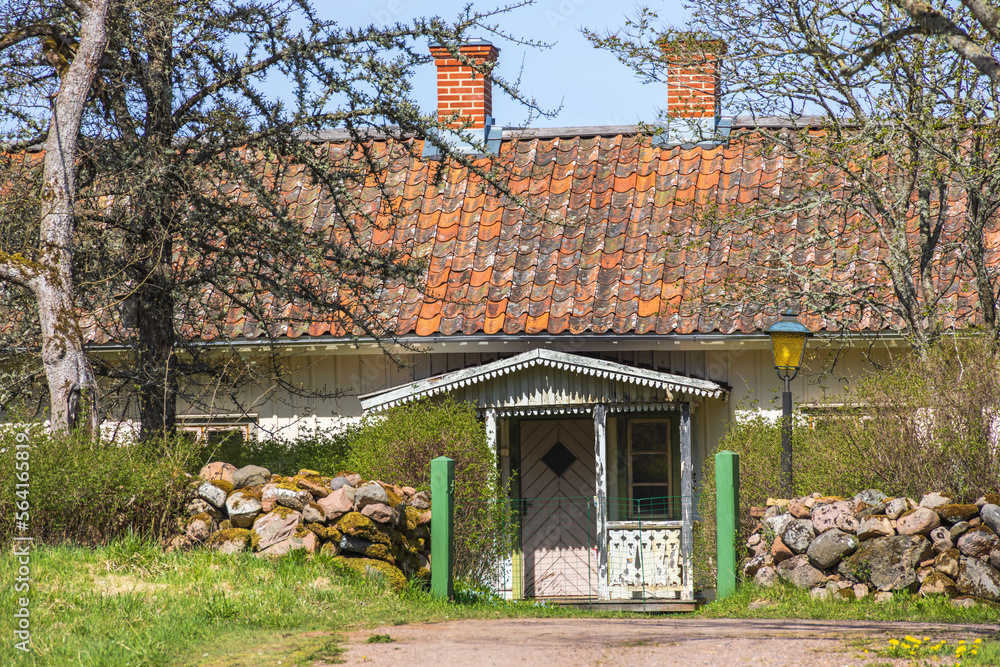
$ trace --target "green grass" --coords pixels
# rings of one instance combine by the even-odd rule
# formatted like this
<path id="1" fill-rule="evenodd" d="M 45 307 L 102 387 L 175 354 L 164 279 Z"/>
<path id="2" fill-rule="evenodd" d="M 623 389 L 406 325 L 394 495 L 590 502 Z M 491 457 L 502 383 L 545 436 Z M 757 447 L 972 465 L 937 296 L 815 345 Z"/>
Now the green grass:
<path id="1" fill-rule="evenodd" d="M 321 557 L 308 559 L 298 553 L 280 560 L 259 559 L 248 555 L 223 556 L 207 551 L 165 555 L 158 546 L 131 534 L 104 548 L 42 547 L 31 553 L 31 614 L 32 652 L 25 654 L 13 648 L 13 611 L 20 596 L 13 588 L 18 563 L 8 548 L 0 556 L 0 610 L 10 610 L 0 617 L 0 665 L 158 666 L 249 667 L 264 664 L 308 665 L 316 660 L 337 661 L 345 633 L 351 630 L 446 620 L 530 617 L 560 617 L 629 616 L 625 614 L 596 614 L 552 606 L 505 602 L 481 589 L 456 586 L 456 604 L 435 599 L 416 586 L 398 594 L 381 581 L 362 578 Z M 946 601 L 899 594 L 891 603 L 879 604 L 871 600 L 851 602 L 821 602 L 810 599 L 807 593 L 784 585 L 766 589 L 747 583 L 728 599 L 708 605 L 697 614 L 706 618 L 782 618 L 880 620 L 909 622 L 1000 623 L 1000 611 L 992 607 L 954 608 Z M 960 656 L 963 665 L 1000 665 L 1000 645 L 986 636 L 973 657 L 969 649 Z M 860 648 L 891 658 L 893 646 L 873 641 Z M 960 637 L 945 638 L 952 666 Z M 747 604 L 760 598 L 773 602 L 770 606 L 748 611 Z M 391 641 L 391 635 L 372 634 L 369 642 Z"/>
<path id="2" fill-rule="evenodd" d="M 511 603 L 460 591 L 464 603 L 446 603 L 415 587 L 398 594 L 380 581 L 366 579 L 340 568 L 332 559 L 294 555 L 278 560 L 259 559 L 249 555 L 223 556 L 207 551 L 165 555 L 156 545 L 131 535 L 103 548 L 41 547 L 31 553 L 31 653 L 25 654 L 13 648 L 13 611 L 19 594 L 12 586 L 18 565 L 8 548 L 0 557 L 0 610 L 6 610 L 0 618 L 0 665 L 117 666 L 176 665 L 227 666 L 271 664 L 304 665 L 318 659 L 335 660 L 346 630 L 449 619 L 595 615 L 582 612 L 525 603 Z"/>
<path id="3" fill-rule="evenodd" d="M 822 620 L 837 620 L 910 621 L 917 623 L 1000 623 L 1000 609 L 987 605 L 968 608 L 954 606 L 943 596 L 925 597 L 897 592 L 891 601 L 884 603 L 875 602 L 870 595 L 864 599 L 852 601 L 833 600 L 823 601 L 811 599 L 808 592 L 783 583 L 770 588 L 761 587 L 751 582 L 744 582 L 731 597 L 707 605 L 697 613 L 708 618 L 796 618 Z M 769 605 L 749 610 L 748 605 L 755 601 L 767 601 Z"/>

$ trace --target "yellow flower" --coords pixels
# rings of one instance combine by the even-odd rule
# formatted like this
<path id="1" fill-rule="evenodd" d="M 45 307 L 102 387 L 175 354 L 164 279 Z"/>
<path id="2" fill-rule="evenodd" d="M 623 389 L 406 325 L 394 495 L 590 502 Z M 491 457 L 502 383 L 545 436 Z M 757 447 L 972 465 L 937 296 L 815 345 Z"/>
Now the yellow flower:
<path id="1" fill-rule="evenodd" d="M 960 646 L 956 648 L 956 657 L 961 655 L 967 651 L 967 647 L 965 646 Z"/>
<path id="2" fill-rule="evenodd" d="M 976 638 L 974 642 L 976 644 L 981 644 L 982 641 L 981 638 Z"/>
<path id="3" fill-rule="evenodd" d="M 925 636 L 923 639 L 923 641 L 929 641 L 930 639 L 929 637 Z"/>
<path id="4" fill-rule="evenodd" d="M 890 639 L 889 641 L 890 645 L 895 646 L 899 645 L 899 640 L 895 639 Z"/>
<path id="5" fill-rule="evenodd" d="M 920 640 L 910 635 L 906 635 L 904 639 L 909 642 L 912 643 L 919 644 Z"/>
<path id="6" fill-rule="evenodd" d="M 958 644 L 964 644 L 967 642 L 964 640 L 959 640 Z"/>

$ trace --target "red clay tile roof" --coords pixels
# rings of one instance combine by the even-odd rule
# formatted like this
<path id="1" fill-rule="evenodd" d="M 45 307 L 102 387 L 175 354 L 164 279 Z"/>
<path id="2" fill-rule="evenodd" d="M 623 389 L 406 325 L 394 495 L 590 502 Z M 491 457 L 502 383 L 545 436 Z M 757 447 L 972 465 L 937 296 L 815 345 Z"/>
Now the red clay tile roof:
<path id="1" fill-rule="evenodd" d="M 738 137 L 722 147 L 660 148 L 633 133 L 595 136 L 532 137 L 502 142 L 501 157 L 512 169 L 509 188 L 533 210 L 533 216 L 507 197 L 496 196 L 466 169 L 449 167 L 439 185 L 434 185 L 432 171 L 441 165 L 409 157 L 388 142 L 375 142 L 376 158 L 392 157 L 386 178 L 388 202 L 374 186 L 359 193 L 366 211 L 383 213 L 387 203 L 403 213 L 395 226 L 381 213 L 378 225 L 359 228 L 360 241 L 380 247 L 396 246 L 429 263 L 425 280 L 418 288 L 387 284 L 378 303 L 389 330 L 398 335 L 509 334 L 671 334 L 759 332 L 774 320 L 779 304 L 769 311 L 716 306 L 705 290 L 726 280 L 754 280 L 744 265 L 750 248 L 763 243 L 790 248 L 811 231 L 808 219 L 778 224 L 768 231 L 716 236 L 698 218 L 705 210 L 753 205 L 765 192 L 787 202 L 796 199 L 805 181 L 816 182 L 825 175 L 808 170 L 779 153 L 767 156 Z M 854 252 L 872 260 L 882 251 L 874 239 L 849 234 L 827 243 L 794 251 L 794 262 L 823 266 L 838 258 L 844 280 L 884 281 L 883 276 L 856 276 L 847 257 Z M 292 180 L 286 189 L 304 225 L 336 227 L 316 188 Z M 349 334 L 338 323 L 311 320 L 276 333 L 289 338 Z M 949 294 L 953 323 L 968 324 L 976 321 L 975 300 L 954 290 Z M 226 312 L 226 334 L 256 338 L 261 331 L 234 307 Z M 838 322 L 814 317 L 806 322 L 813 330 L 840 330 Z M 329 141 L 330 159 L 344 159 L 347 149 L 343 143 Z M 859 329 L 884 329 L 885 322 L 862 318 Z M 208 339 L 220 333 L 209 327 L 196 336 Z M 273 314 L 287 313 L 283 304 L 273 304 Z"/>

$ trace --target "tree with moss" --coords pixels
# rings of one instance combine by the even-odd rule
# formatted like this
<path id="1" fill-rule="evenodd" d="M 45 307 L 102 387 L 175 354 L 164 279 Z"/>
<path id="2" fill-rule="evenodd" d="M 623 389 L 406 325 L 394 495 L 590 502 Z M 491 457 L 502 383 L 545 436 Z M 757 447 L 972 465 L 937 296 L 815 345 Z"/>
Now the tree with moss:
<path id="1" fill-rule="evenodd" d="M 384 26 L 349 27 L 322 18 L 307 0 L 215 2 L 208 1 L 139 0 L 113 3 L 108 22 L 109 39 L 84 114 L 78 165 L 81 196 L 77 250 L 79 309 L 88 314 L 89 333 L 122 346 L 116 354 L 93 357 L 108 413 L 139 419 L 144 438 L 173 432 L 179 399 L 198 412 L 241 409 L 240 388 L 249 385 L 298 395 L 324 393 L 324 388 L 302 388 L 289 382 L 274 342 L 290 329 L 325 320 L 351 336 L 387 337 L 388 316 L 373 306 L 386 284 L 413 283 L 425 268 L 401 250 L 379 250 L 362 237 L 386 214 L 394 222 L 401 214 L 385 196 L 383 210 L 372 211 L 365 196 L 384 189 L 391 166 L 414 156 L 415 139 L 432 140 L 449 160 L 472 162 L 468 156 L 454 155 L 438 131 L 447 121 L 422 112 L 412 97 L 411 79 L 416 69 L 430 63 L 429 43 L 438 43 L 455 52 L 471 31 L 500 33 L 495 20 L 518 5 L 482 13 L 468 9 L 450 22 L 436 17 Z M 315 229 L 301 223 L 300 212 L 312 203 L 296 199 L 299 185 L 321 190 L 319 205 L 328 224 Z M 502 89 L 534 107 L 485 62 L 474 66 Z M 342 132 L 349 152 L 339 153 L 322 140 L 331 128 Z M 502 189 L 501 171 L 479 165 L 475 169 Z M 230 343 L 239 338 L 257 339 L 257 349 L 250 354 Z M 393 148 L 387 155 L 376 150 L 373 137 Z M 246 323 L 245 331 L 229 325 L 230 318 Z"/>
<path id="2" fill-rule="evenodd" d="M 0 279 L 32 295 L 36 306 L 41 362 L 48 387 L 51 423 L 55 431 L 67 431 L 79 425 L 96 426 L 97 413 L 95 379 L 87 359 L 75 306 L 73 264 L 78 205 L 76 174 L 77 146 L 87 102 L 106 46 L 109 0 L 70 0 L 40 7 L 34 3 L 12 2 L 0 13 L 0 62 L 5 71 L 0 88 L 0 108 L 13 128 L 10 152 L 23 152 L 31 143 L 42 143 L 41 157 L 21 155 L 19 160 L 4 156 L 5 171 L 18 181 L 13 164 L 35 163 L 26 169 L 36 173 L 35 188 L 21 189 L 23 181 L 11 184 L 18 196 L 27 195 L 37 219 L 20 220 L 22 227 L 0 242 Z"/>
<path id="3" fill-rule="evenodd" d="M 649 81 L 663 81 L 666 71 L 662 50 L 666 42 L 693 64 L 706 60 L 701 45 L 726 42 L 720 63 L 724 110 L 756 126 L 732 137 L 756 164 L 784 165 L 782 181 L 762 182 L 756 200 L 745 206 L 692 207 L 697 223 L 712 233 L 710 245 L 691 249 L 704 254 L 706 263 L 725 262 L 730 268 L 727 279 L 705 291 L 704 301 L 718 307 L 753 312 L 793 305 L 850 329 L 900 330 L 922 353 L 946 330 L 973 322 L 998 335 L 996 248 L 992 242 L 1000 206 L 1000 174 L 994 167 L 1000 129 L 994 120 L 1000 93 L 987 62 L 958 47 L 958 41 L 994 55 L 998 47 L 992 28 L 968 3 L 938 2 L 929 10 L 946 17 L 951 29 L 932 29 L 899 7 L 914 4 L 894 0 L 877 3 L 789 0 L 765 3 L 730 0 L 696 0 L 690 25 L 680 31 L 664 25 L 652 10 L 644 10 L 617 33 L 588 33 L 595 46 L 608 49 Z"/>

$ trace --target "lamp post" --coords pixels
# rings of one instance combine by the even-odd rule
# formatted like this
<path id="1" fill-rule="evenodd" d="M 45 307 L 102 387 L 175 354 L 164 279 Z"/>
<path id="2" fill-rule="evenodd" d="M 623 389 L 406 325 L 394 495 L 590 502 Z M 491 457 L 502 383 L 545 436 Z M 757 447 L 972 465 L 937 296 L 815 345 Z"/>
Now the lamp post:
<path id="1" fill-rule="evenodd" d="M 790 498 L 792 491 L 792 449 L 791 442 L 792 420 L 792 399 L 789 382 L 796 376 L 800 366 L 807 338 L 813 334 L 809 329 L 797 321 L 794 311 L 786 311 L 779 320 L 764 331 L 770 336 L 775 369 L 779 378 L 784 381 L 784 390 L 782 394 L 782 405 L 783 409 L 782 422 L 781 485 L 784 496 Z"/>

